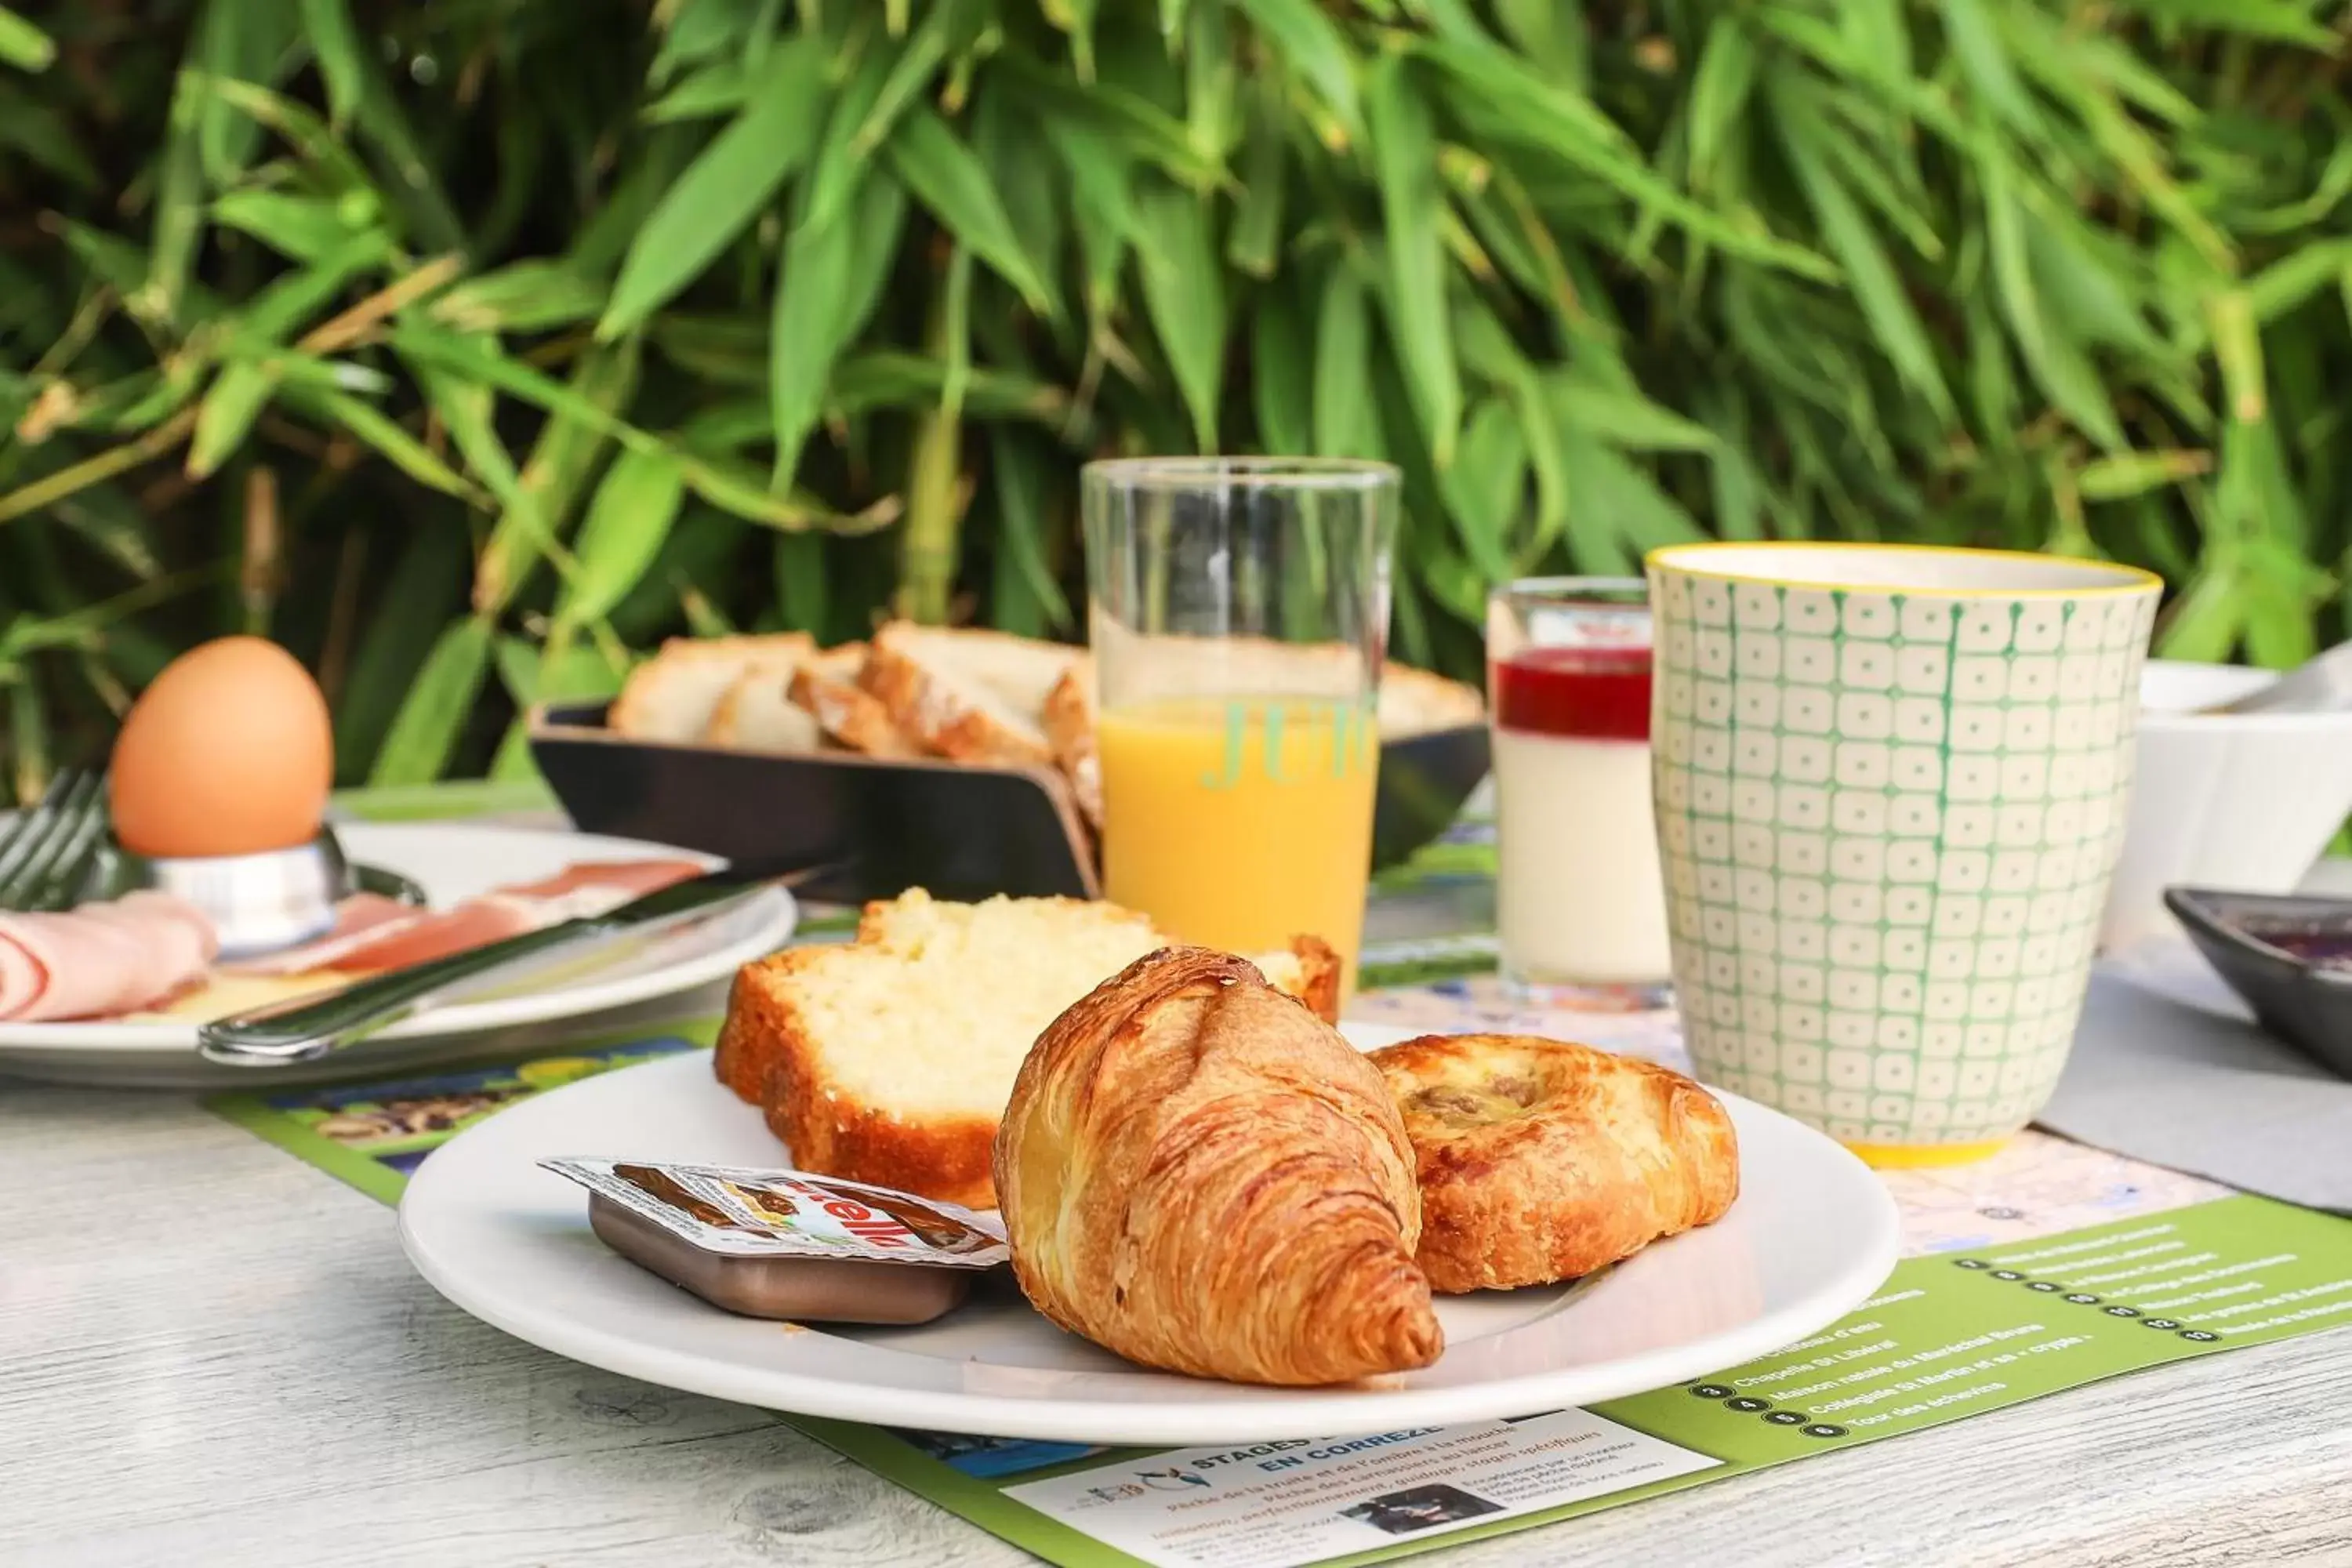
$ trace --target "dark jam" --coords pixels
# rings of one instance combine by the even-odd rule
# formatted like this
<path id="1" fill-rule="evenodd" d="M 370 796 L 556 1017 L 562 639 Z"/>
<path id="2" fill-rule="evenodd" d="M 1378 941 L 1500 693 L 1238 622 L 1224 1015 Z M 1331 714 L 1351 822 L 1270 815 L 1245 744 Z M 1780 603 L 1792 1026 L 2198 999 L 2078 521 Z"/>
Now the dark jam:
<path id="1" fill-rule="evenodd" d="M 2279 922 L 2256 919 L 2242 919 L 2233 923 L 2254 940 L 2299 959 L 2315 968 L 2338 972 L 2352 971 L 2352 928 L 2334 922 L 2325 925 Z"/>
<path id="2" fill-rule="evenodd" d="M 1562 737 L 1636 741 L 1648 739 L 1652 688 L 1652 656 L 1647 647 L 1525 647 L 1489 669 L 1496 721 L 1502 728 Z"/>

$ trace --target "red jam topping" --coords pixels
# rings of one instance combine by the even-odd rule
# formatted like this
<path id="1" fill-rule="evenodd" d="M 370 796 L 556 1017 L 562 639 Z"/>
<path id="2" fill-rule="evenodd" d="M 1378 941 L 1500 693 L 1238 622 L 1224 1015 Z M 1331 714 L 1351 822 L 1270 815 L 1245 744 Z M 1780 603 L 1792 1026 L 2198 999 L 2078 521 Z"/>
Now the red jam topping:
<path id="1" fill-rule="evenodd" d="M 1647 647 L 1525 647 L 1489 669 L 1496 722 L 1505 729 L 1563 737 L 1637 741 L 1648 739 L 1652 688 L 1652 655 Z"/>

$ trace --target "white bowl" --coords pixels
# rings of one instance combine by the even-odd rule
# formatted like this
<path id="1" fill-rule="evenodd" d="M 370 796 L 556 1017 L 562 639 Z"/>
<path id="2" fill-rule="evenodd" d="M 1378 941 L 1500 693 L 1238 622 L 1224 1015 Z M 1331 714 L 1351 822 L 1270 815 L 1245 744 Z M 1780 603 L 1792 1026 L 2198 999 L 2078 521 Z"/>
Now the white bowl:
<path id="1" fill-rule="evenodd" d="M 2102 926 L 2101 947 L 2112 952 L 2151 936 L 2179 935 L 2179 926 L 2161 902 L 2166 886 L 2189 885 L 2247 892 L 2284 893 L 2295 888 L 2352 810 L 2352 713 L 2209 714 L 2196 710 L 2244 696 L 2274 679 L 2273 673 L 2239 667 L 2150 660 L 2144 669 L 2135 782 L 2126 834 Z"/>

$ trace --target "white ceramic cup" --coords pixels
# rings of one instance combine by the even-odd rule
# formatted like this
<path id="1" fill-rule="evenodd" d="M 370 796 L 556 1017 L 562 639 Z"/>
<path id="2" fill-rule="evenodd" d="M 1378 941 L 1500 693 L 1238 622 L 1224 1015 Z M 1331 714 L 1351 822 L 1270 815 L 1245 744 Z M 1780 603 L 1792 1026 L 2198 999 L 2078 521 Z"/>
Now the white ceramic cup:
<path id="1" fill-rule="evenodd" d="M 1655 630 L 1654 778 L 1679 1011 L 1702 1077 L 1808 1121 L 1879 1164 L 1950 1163 L 1983 1156 L 2024 1126 L 2049 1098 L 2068 1053 L 2126 815 L 2139 677 L 2161 584 L 2135 568 L 2017 553 L 1877 544 L 1722 543 L 1668 547 L 1648 556 Z"/>
<path id="2" fill-rule="evenodd" d="M 2179 924 L 2161 901 L 2166 887 L 2183 885 L 2251 893 L 2288 893 L 2296 888 L 2352 812 L 2352 711 L 2214 713 L 2199 710 L 2248 695 L 2273 680 L 2272 673 L 2245 668 L 2156 660 L 2143 671 L 2135 784 L 2125 840 L 2101 929 L 2101 950 L 2118 952 L 2153 938 L 2180 938 Z"/>

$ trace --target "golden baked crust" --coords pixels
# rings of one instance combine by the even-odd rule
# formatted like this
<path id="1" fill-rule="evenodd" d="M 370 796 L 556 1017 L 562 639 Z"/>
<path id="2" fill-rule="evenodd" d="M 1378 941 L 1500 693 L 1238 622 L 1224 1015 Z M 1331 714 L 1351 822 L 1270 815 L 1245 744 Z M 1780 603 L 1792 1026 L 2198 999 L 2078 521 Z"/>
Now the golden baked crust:
<path id="1" fill-rule="evenodd" d="M 864 644 L 850 644 L 803 662 L 792 672 L 787 689 L 790 700 L 811 714 L 826 735 L 845 748 L 877 757 L 907 758 L 925 755 L 923 749 L 898 729 L 882 702 L 856 683 L 866 653 Z"/>
<path id="2" fill-rule="evenodd" d="M 1383 739 L 1402 739 L 1452 728 L 1477 725 L 1485 721 L 1485 702 L 1477 689 L 1427 670 L 1391 661 L 1384 666 L 1378 699 L 1378 727 Z"/>
<path id="3" fill-rule="evenodd" d="M 1722 1105 L 1693 1081 L 1659 1066 L 1580 1045 L 1520 1035 L 1424 1036 L 1371 1054 L 1398 1104 L 1414 1151 L 1424 1221 L 1417 1256 L 1435 1289 L 1446 1292 L 1522 1286 L 1580 1277 L 1636 1252 L 1650 1242 L 1719 1218 L 1738 1194 L 1737 1135 Z"/>
<path id="4" fill-rule="evenodd" d="M 792 976 L 827 949 L 792 949 L 743 967 L 734 980 L 713 1059 L 716 1075 L 740 1097 L 761 1107 L 769 1128 L 788 1148 L 796 1169 L 840 1176 L 982 1209 L 996 1205 L 991 1177 L 991 1152 L 997 1124 L 993 1118 L 937 1115 L 903 1119 L 880 1107 L 865 1103 L 833 1085 L 792 997 Z"/>
<path id="5" fill-rule="evenodd" d="M 1337 951 L 1318 936 L 1300 934 L 1291 937 L 1287 950 L 1298 967 L 1296 978 L 1276 981 L 1276 988 L 1292 996 L 1326 1024 L 1336 1025 L 1339 1019 L 1343 963 Z"/>
<path id="6" fill-rule="evenodd" d="M 1076 799 L 1087 821 L 1098 830 L 1103 821 L 1100 765 L 1096 736 L 1096 679 L 1091 661 L 1075 661 L 1047 694 L 1043 713 L 1044 727 L 1057 764 L 1070 783 Z"/>
<path id="7" fill-rule="evenodd" d="M 1412 1257 L 1419 1211 L 1405 1131 L 1377 1072 L 1328 1026 L 1274 990 L 1247 961 L 1203 949 L 1170 947 L 1144 956 L 1069 1008 L 1043 1034 L 1023 1064 L 995 1146 L 995 1179 L 1017 1279 L 1033 1303 L 1054 1321 L 1141 1364 L 1248 1383 L 1311 1386 L 1428 1365 L 1444 1349 L 1426 1280 Z"/>
<path id="8" fill-rule="evenodd" d="M 1051 663 L 1055 674 L 1083 655 L 1079 651 L 1002 633 L 960 628 L 951 632 L 894 622 L 877 629 L 857 678 L 859 685 L 883 705 L 898 730 L 938 754 L 964 763 L 1055 768 L 1054 752 L 1042 726 L 1043 689 L 1033 699 L 1039 711 L 1024 711 L 983 672 L 1006 661 Z"/>

